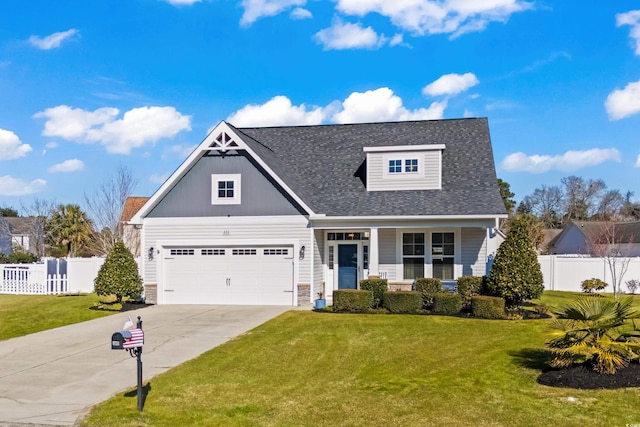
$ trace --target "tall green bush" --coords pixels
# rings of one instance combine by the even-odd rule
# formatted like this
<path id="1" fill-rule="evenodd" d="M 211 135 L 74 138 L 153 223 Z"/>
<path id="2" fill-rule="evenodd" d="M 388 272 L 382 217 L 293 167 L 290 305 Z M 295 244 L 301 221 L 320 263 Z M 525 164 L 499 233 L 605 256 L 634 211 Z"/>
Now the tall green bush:
<path id="1" fill-rule="evenodd" d="M 422 294 L 423 302 L 424 306 L 429 307 L 433 306 L 433 298 L 437 292 L 438 293 L 442 291 L 442 283 L 440 279 L 436 278 L 417 278 L 415 286 L 417 291 Z"/>
<path id="2" fill-rule="evenodd" d="M 380 307 L 382 304 L 384 292 L 388 291 L 387 279 L 383 279 L 373 277 L 360 281 L 360 289 L 372 291 L 374 300 L 373 303 L 373 307 L 376 308 Z"/>
<path id="3" fill-rule="evenodd" d="M 468 308 L 470 305 L 471 297 L 481 294 L 483 283 L 483 277 L 479 276 L 464 276 L 457 279 L 457 292 L 461 295 L 462 299 L 463 308 Z"/>
<path id="4" fill-rule="evenodd" d="M 513 221 L 507 237 L 498 250 L 486 284 L 488 293 L 493 296 L 503 297 L 508 307 L 517 307 L 525 300 L 539 298 L 544 290 L 542 273 L 538 262 L 536 253 L 529 237 L 526 222 L 516 217 Z"/>
<path id="5" fill-rule="evenodd" d="M 120 303 L 124 297 L 135 299 L 140 297 L 143 291 L 142 280 L 138 272 L 138 266 L 132 254 L 124 245 L 122 241 L 118 241 L 112 248 L 108 254 L 105 261 L 101 267 L 94 282 L 95 293 L 102 296 L 111 295 L 115 295 L 118 303 Z"/>

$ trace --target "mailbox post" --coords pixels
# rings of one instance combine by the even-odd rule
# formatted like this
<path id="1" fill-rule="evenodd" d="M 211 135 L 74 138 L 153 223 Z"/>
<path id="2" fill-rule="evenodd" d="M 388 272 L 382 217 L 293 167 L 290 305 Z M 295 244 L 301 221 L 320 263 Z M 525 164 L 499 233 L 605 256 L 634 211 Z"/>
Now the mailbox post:
<path id="1" fill-rule="evenodd" d="M 112 334 L 111 343 L 112 350 L 128 350 L 131 357 L 136 357 L 137 361 L 137 405 L 138 411 L 142 411 L 143 407 L 143 402 L 142 369 L 142 362 L 141 357 L 142 351 L 142 347 L 144 343 L 144 333 L 142 329 L 142 323 L 141 316 L 137 316 L 137 322 L 136 329 L 125 330 Z"/>

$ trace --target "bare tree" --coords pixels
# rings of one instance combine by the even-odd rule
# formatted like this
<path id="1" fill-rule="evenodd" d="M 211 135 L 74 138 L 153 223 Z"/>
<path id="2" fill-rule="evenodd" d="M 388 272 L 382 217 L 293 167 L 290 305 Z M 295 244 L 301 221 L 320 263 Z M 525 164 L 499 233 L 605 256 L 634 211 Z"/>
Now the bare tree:
<path id="1" fill-rule="evenodd" d="M 604 192 L 600 199 L 595 217 L 599 220 L 606 221 L 618 220 L 620 216 L 619 213 L 624 205 L 625 200 L 619 190 L 609 190 Z"/>
<path id="2" fill-rule="evenodd" d="M 120 165 L 116 171 L 107 177 L 97 189 L 90 195 L 84 194 L 85 204 L 93 219 L 94 227 L 96 231 L 94 240 L 95 250 L 99 253 L 106 256 L 115 243 L 123 238 L 123 232 L 120 222 L 120 217 L 127 198 L 131 195 L 137 184 L 137 180 L 133 176 L 131 169 L 124 166 Z"/>
<path id="3" fill-rule="evenodd" d="M 589 180 L 587 181 L 580 177 L 574 176 L 570 176 L 561 179 L 564 188 L 566 208 L 565 209 L 566 214 L 565 218 L 567 222 L 574 219 L 581 220 L 587 220 L 594 215 L 597 207 L 597 203 L 601 194 L 606 188 L 606 184 L 601 180 Z"/>
<path id="4" fill-rule="evenodd" d="M 46 255 L 46 243 L 47 239 L 46 230 L 52 214 L 56 206 L 55 200 L 50 200 L 42 199 L 35 197 L 30 205 L 21 205 L 22 212 L 29 225 L 30 231 L 30 250 L 35 253 L 38 257 L 42 257 Z"/>
<path id="5" fill-rule="evenodd" d="M 606 221 L 604 222 L 592 223 L 590 230 L 586 230 L 587 246 L 590 255 L 601 258 L 605 263 L 611 275 L 611 279 L 615 300 L 618 301 L 622 291 L 622 287 L 624 276 L 627 271 L 631 260 L 630 245 L 634 240 L 634 236 L 630 229 L 628 224 Z"/>
<path id="6" fill-rule="evenodd" d="M 528 211 L 538 217 L 543 223 L 545 228 L 559 228 L 561 224 L 560 219 L 562 215 L 564 200 L 562 191 L 560 187 L 554 186 L 548 187 L 543 184 L 540 188 L 536 188 L 533 194 L 525 197 L 523 203 L 527 208 Z"/>

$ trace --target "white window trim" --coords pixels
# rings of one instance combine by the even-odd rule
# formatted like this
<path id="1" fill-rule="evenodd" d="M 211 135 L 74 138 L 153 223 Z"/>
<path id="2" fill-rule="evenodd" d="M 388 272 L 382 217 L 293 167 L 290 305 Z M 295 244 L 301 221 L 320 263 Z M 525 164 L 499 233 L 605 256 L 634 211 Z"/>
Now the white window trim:
<path id="1" fill-rule="evenodd" d="M 436 227 L 432 228 L 429 227 L 425 228 L 396 228 L 396 279 L 403 282 L 403 264 L 402 237 L 403 233 L 425 233 L 425 242 L 424 271 L 425 277 L 433 277 L 432 262 L 432 257 L 431 238 L 432 233 L 454 232 L 454 282 L 458 278 L 462 276 L 462 248 L 461 227 Z"/>
<path id="2" fill-rule="evenodd" d="M 391 153 L 383 155 L 383 177 L 386 179 L 411 179 L 422 178 L 425 176 L 424 157 L 423 153 Z M 389 164 L 391 160 L 401 160 L 401 172 L 389 172 Z M 417 160 L 417 172 L 406 172 L 406 160 Z"/>
<path id="3" fill-rule="evenodd" d="M 212 205 L 236 205 L 241 204 L 241 174 L 211 174 L 211 201 Z M 218 197 L 218 183 L 221 181 L 232 181 L 234 184 L 234 198 Z"/>

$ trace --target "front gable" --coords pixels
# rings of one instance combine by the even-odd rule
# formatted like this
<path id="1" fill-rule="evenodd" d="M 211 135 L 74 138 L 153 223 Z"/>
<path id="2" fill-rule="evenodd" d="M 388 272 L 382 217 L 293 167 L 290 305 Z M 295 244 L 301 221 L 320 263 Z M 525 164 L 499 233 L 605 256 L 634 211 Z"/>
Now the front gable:
<path id="1" fill-rule="evenodd" d="M 230 125 L 221 121 L 184 162 L 132 218 L 131 223 L 141 223 L 144 217 L 174 217 L 274 215 L 312 214 L 311 210 L 269 167 Z M 226 192 L 232 191 L 233 198 L 222 197 L 222 189 Z"/>

